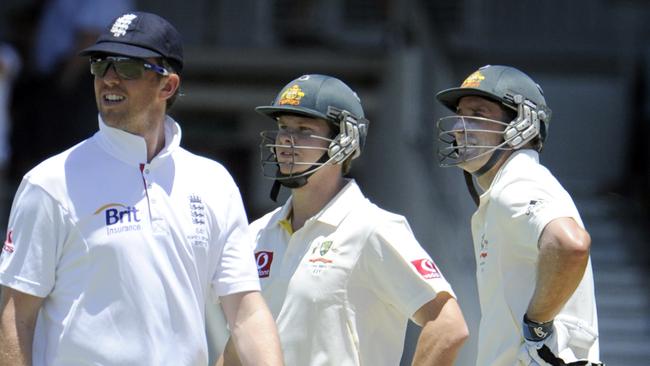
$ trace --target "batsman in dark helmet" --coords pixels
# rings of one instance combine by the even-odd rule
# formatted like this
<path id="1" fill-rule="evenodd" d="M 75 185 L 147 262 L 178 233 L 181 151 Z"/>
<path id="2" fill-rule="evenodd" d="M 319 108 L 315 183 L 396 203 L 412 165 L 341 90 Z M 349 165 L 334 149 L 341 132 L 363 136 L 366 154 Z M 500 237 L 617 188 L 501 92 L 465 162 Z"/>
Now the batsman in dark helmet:
<path id="1" fill-rule="evenodd" d="M 304 117 L 326 121 L 330 132 L 325 136 L 312 137 L 319 141 L 319 146 L 296 144 L 297 136 L 286 133 L 286 125 L 280 124 L 278 130 L 262 132 L 262 168 L 265 176 L 277 180 L 271 195 L 275 201 L 279 184 L 289 188 L 298 188 L 304 186 L 311 175 L 327 165 L 342 164 L 344 175 L 349 172 L 352 160 L 360 156 L 368 130 L 369 121 L 365 117 L 359 96 L 344 83 L 338 79 L 322 75 L 304 75 L 285 86 L 270 106 L 257 106 L 256 111 L 279 121 L 279 117 L 283 115 Z M 299 159 L 300 152 L 320 155 L 319 159 L 314 162 Z M 292 152 L 286 154 L 287 149 Z"/>
<path id="2" fill-rule="evenodd" d="M 543 365 L 602 365 L 599 361 L 598 325 L 590 253 L 591 239 L 569 194 L 546 168 L 539 163 L 539 155 L 547 138 L 551 113 L 541 87 L 522 71 L 509 66 L 487 65 L 470 74 L 459 87 L 443 90 L 435 97 L 455 114 L 438 120 L 438 156 L 442 167 L 457 166 L 463 169 L 469 191 L 478 207 L 472 218 L 471 225 L 476 257 L 476 271 L 481 313 L 477 366 Z"/>
<path id="3" fill-rule="evenodd" d="M 255 240 L 255 252 L 263 294 L 277 323 L 286 365 L 396 365 L 400 363 L 407 323 L 411 319 L 423 327 L 415 354 L 416 364 L 452 365 L 468 331 L 451 286 L 444 278 L 441 271 L 415 238 L 404 217 L 382 210 L 366 198 L 355 181 L 345 177 L 352 159 L 360 156 L 369 127 L 358 95 L 339 79 L 324 75 L 302 75 L 284 86 L 271 105 L 255 108 L 264 115 L 271 117 L 278 129 L 262 133 L 262 163 L 266 176 L 291 190 L 291 196 L 285 204 L 252 223 L 250 227 Z M 225 360 L 228 365 L 232 354 L 226 346 Z"/>

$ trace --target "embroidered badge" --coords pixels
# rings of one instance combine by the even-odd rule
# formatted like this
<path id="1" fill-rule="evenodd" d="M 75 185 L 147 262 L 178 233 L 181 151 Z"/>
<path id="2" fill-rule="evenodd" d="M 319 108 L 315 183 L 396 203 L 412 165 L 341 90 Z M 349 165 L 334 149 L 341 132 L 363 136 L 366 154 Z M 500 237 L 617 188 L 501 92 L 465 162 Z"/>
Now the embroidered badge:
<path id="1" fill-rule="evenodd" d="M 485 77 L 480 71 L 476 71 L 466 78 L 464 82 L 462 83 L 461 88 L 474 88 L 479 87 L 481 83 L 485 78 Z"/>
<path id="2" fill-rule="evenodd" d="M 320 248 L 320 255 L 323 256 L 328 252 L 331 247 L 333 242 L 328 240 L 321 243 Z"/>
<path id="3" fill-rule="evenodd" d="M 411 262 L 421 276 L 426 279 L 440 278 L 441 275 L 433 261 L 427 258 L 422 259 L 418 259 Z"/>
<path id="4" fill-rule="evenodd" d="M 138 17 L 133 14 L 125 14 L 117 19 L 112 26 L 110 30 L 114 37 L 118 37 L 126 35 L 126 32 L 134 19 Z"/>
<path id="5" fill-rule="evenodd" d="M 258 274 L 259 278 L 269 277 L 271 265 L 273 260 L 273 252 L 269 251 L 262 251 L 254 253 L 257 266 L 258 270 Z"/>
<path id="6" fill-rule="evenodd" d="M 305 96 L 305 94 L 300 87 L 296 84 L 295 84 L 284 91 L 280 98 L 279 105 L 300 105 L 301 98 Z"/>
<path id="7" fill-rule="evenodd" d="M 191 195 L 189 198 L 190 213 L 192 218 L 192 223 L 196 225 L 201 225 L 205 224 L 205 207 L 200 196 L 196 195 Z"/>

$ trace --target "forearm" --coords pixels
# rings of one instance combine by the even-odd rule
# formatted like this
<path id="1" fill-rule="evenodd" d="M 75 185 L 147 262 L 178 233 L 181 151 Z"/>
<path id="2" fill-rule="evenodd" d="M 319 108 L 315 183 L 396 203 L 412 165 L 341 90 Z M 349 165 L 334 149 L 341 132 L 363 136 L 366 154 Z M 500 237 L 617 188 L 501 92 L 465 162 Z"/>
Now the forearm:
<path id="1" fill-rule="evenodd" d="M 28 366 L 32 364 L 32 351 L 33 331 L 34 325 L 21 321 L 17 321 L 13 307 L 9 307 L 4 304 L 0 309 L 0 366 Z"/>
<path id="2" fill-rule="evenodd" d="M 283 358 L 276 326 L 273 318 L 260 293 L 256 291 L 233 294 L 221 298 L 222 307 L 230 328 L 231 340 L 234 345 L 234 350 L 242 365 L 267 366 L 283 365 Z"/>
<path id="3" fill-rule="evenodd" d="M 560 228 L 554 220 L 554 230 L 549 230 L 548 236 L 543 234 L 540 240 L 540 250 L 538 258 L 536 286 L 527 310 L 528 318 L 540 322 L 551 320 L 557 315 L 566 302 L 572 295 L 578 286 L 584 274 L 589 258 L 590 239 L 587 233 L 580 228 L 569 230 L 561 226 L 567 224 L 560 222 Z M 558 234 L 557 230 L 564 230 Z"/>
<path id="4" fill-rule="evenodd" d="M 455 300 L 445 293 L 437 296 L 445 297 L 441 301 L 442 307 L 438 313 L 430 312 L 433 317 L 425 323 L 420 334 L 413 359 L 413 365 L 418 366 L 430 365 L 443 366 L 449 366 L 453 365 L 460 349 L 469 335 L 468 330 L 459 306 Z"/>
<path id="5" fill-rule="evenodd" d="M 258 310 L 248 316 L 246 320 L 238 324 L 235 328 L 231 330 L 232 340 L 236 347 L 236 355 L 241 361 L 241 365 L 282 365 L 280 346 L 274 321 L 269 312 Z M 226 366 L 230 363 L 224 363 Z"/>
<path id="6" fill-rule="evenodd" d="M 241 362 L 238 355 L 233 342 L 232 338 L 229 338 L 227 342 L 223 352 L 217 361 L 215 366 L 241 366 Z"/>
<path id="7" fill-rule="evenodd" d="M 6 326 L 3 321 L 1 326 L 0 335 L 0 339 L 3 339 L 0 343 L 0 366 L 26 366 L 31 365 L 31 354 L 32 348 L 30 342 L 21 342 L 21 337 L 16 329 L 12 329 Z"/>

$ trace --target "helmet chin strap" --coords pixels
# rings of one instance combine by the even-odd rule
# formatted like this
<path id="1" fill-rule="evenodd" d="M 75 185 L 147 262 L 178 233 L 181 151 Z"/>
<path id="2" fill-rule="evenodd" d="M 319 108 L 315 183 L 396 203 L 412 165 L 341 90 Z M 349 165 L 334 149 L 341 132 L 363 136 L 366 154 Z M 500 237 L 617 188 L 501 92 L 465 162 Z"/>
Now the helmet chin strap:
<path id="1" fill-rule="evenodd" d="M 278 165 L 277 175 L 270 192 L 270 198 L 275 202 L 277 202 L 277 198 L 279 194 L 280 188 L 282 186 L 292 189 L 299 188 L 307 184 L 308 178 L 321 166 L 326 163 L 329 159 L 327 152 L 324 152 L 319 160 L 309 167 L 306 171 L 295 177 L 281 173 Z"/>
<path id="2" fill-rule="evenodd" d="M 488 161 L 480 168 L 477 170 L 471 173 L 473 175 L 477 177 L 477 178 L 481 176 L 494 167 L 494 166 L 503 155 L 505 152 L 505 150 L 495 150 Z"/>
<path id="3" fill-rule="evenodd" d="M 477 207 L 480 203 L 480 197 L 475 186 L 472 176 L 476 177 L 480 177 L 494 167 L 499 160 L 506 152 L 505 150 L 495 150 L 490 158 L 482 167 L 475 171 L 471 173 L 463 170 L 466 185 L 469 193 Z"/>

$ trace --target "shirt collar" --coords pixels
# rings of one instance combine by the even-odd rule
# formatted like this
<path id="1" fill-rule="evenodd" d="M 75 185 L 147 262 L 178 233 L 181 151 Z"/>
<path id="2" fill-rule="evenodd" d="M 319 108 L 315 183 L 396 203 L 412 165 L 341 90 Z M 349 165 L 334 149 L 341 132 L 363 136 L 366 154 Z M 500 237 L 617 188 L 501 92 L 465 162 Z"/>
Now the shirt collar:
<path id="1" fill-rule="evenodd" d="M 334 198 L 328 202 L 326 206 L 322 208 L 319 212 L 306 222 L 310 222 L 315 220 L 327 224 L 334 226 L 338 226 L 351 210 L 356 207 L 366 199 L 354 179 L 350 179 L 348 182 Z M 290 197 L 279 212 L 277 216 L 276 224 L 282 226 L 282 222 L 287 220 L 291 210 L 292 197 Z"/>
<path id="2" fill-rule="evenodd" d="M 489 196 L 488 194 L 497 183 L 503 175 L 507 172 L 510 167 L 517 165 L 519 161 L 531 160 L 535 162 L 535 163 L 539 163 L 539 153 L 532 149 L 520 149 L 514 151 L 506 160 L 497 173 L 491 183 L 489 188 L 482 193 L 480 197 L 482 201 Z"/>
<path id="3" fill-rule="evenodd" d="M 143 137 L 106 125 L 100 115 L 98 115 L 99 131 L 95 134 L 95 138 L 102 149 L 116 158 L 128 164 L 137 166 L 147 161 L 147 153 L 145 141 Z M 152 165 L 168 156 L 180 145 L 181 133 L 180 126 L 171 117 L 166 116 L 164 123 L 165 145 L 161 151 L 157 154 L 151 162 Z"/>

